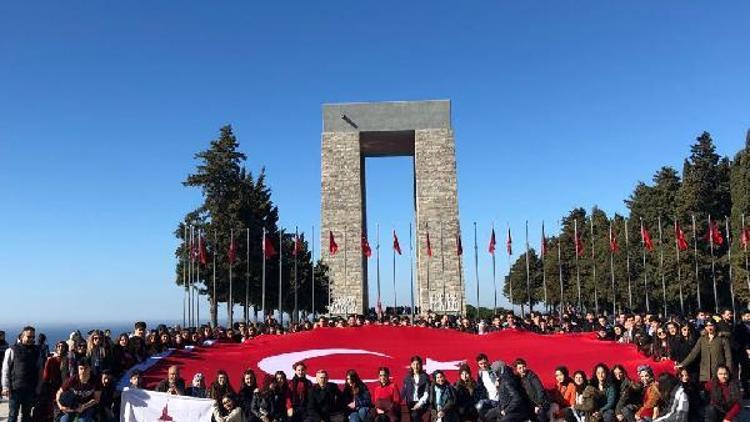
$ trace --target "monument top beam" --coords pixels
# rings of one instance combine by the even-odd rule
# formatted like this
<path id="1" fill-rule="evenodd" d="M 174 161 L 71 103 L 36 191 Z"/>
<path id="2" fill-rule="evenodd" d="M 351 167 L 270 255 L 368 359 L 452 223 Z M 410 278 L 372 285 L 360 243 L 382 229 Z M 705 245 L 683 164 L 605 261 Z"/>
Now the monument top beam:
<path id="1" fill-rule="evenodd" d="M 451 129 L 451 100 L 428 100 L 426 101 L 407 101 L 364 103 L 345 103 L 323 104 L 323 132 L 351 132 L 410 131 L 422 129 Z"/>

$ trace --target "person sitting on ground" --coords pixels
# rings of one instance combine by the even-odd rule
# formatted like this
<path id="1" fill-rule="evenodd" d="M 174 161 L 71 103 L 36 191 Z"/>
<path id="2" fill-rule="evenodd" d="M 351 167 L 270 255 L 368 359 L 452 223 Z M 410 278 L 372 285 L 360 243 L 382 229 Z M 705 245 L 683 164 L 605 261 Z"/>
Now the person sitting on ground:
<path id="1" fill-rule="evenodd" d="M 316 383 L 312 387 L 309 394 L 306 422 L 339 422 L 344 420 L 343 410 L 344 406 L 341 399 L 341 393 L 336 385 L 328 381 L 328 374 L 326 370 L 321 369 L 316 372 Z"/>
<path id="2" fill-rule="evenodd" d="M 640 404 L 635 406 L 627 406 L 622 409 L 622 414 L 625 420 L 629 422 L 645 421 L 649 422 L 659 416 L 657 407 L 661 399 L 659 389 L 655 382 L 653 371 L 648 365 L 642 365 L 637 368 L 639 377 L 641 382 L 640 387 L 641 396 Z"/>
<path id="3" fill-rule="evenodd" d="M 526 361 L 518 357 L 514 363 L 515 371 L 521 381 L 521 384 L 533 405 L 533 410 L 537 420 L 540 422 L 546 422 L 549 405 L 549 401 L 541 381 L 537 375 L 532 370 L 528 369 Z"/>
<path id="4" fill-rule="evenodd" d="M 584 418 L 586 413 L 589 409 L 590 404 L 586 403 L 586 398 L 590 398 L 590 395 L 585 394 L 588 387 L 588 381 L 585 372 L 581 370 L 578 370 L 574 372 L 572 377 L 574 390 L 573 401 L 572 405 L 563 411 L 564 419 L 568 422 L 579 422 Z"/>
<path id="5" fill-rule="evenodd" d="M 603 363 L 599 363 L 594 368 L 592 376 L 589 385 L 593 392 L 594 406 L 589 421 L 598 421 L 611 422 L 615 420 L 615 409 L 619 394 L 613 383 L 609 368 Z"/>
<path id="6" fill-rule="evenodd" d="M 378 369 L 378 382 L 374 388 L 372 398 L 375 412 L 373 418 L 377 422 L 397 422 L 400 418 L 401 393 L 399 388 L 390 378 L 390 370 L 386 367 L 382 367 Z"/>
<path id="7" fill-rule="evenodd" d="M 135 369 L 131 373 L 130 371 L 129 382 L 127 388 L 136 389 L 143 389 L 142 371 Z"/>
<path id="8" fill-rule="evenodd" d="M 498 407 L 499 403 L 499 381 L 498 376 L 495 372 L 491 370 L 489 359 L 484 353 L 480 353 L 476 358 L 478 368 L 477 379 L 477 397 L 478 399 L 476 407 L 480 418 L 484 417 L 485 414 L 491 410 Z"/>
<path id="9" fill-rule="evenodd" d="M 565 414 L 566 410 L 575 404 L 575 397 L 576 389 L 573 381 L 569 374 L 568 368 L 564 366 L 560 366 L 555 369 L 554 375 L 556 383 L 555 388 L 551 390 L 550 398 L 551 403 L 550 408 L 550 419 L 557 421 L 563 419 Z"/>
<path id="10" fill-rule="evenodd" d="M 727 366 L 723 365 L 719 365 L 712 381 L 706 383 L 706 388 L 709 398 L 709 403 L 706 409 L 705 418 L 705 422 L 733 421 L 739 414 L 741 410 L 741 392 L 738 382 L 731 377 L 731 372 Z"/>
<path id="11" fill-rule="evenodd" d="M 289 418 L 293 421 L 298 422 L 304 420 L 306 410 L 309 391 L 312 386 L 311 381 L 307 379 L 306 366 L 305 362 L 298 362 L 293 365 L 294 374 L 293 378 L 289 381 L 289 387 L 291 398 L 291 406 L 287 410 Z"/>
<path id="12" fill-rule="evenodd" d="M 259 390 L 255 373 L 252 369 L 248 368 L 243 372 L 242 381 L 242 385 L 239 390 L 238 395 L 238 404 L 243 410 L 246 421 L 251 421 L 257 419 L 252 412 L 252 404 L 254 397 L 259 391 Z"/>
<path id="13" fill-rule="evenodd" d="M 660 407 L 661 416 L 655 419 L 654 422 L 688 422 L 690 404 L 689 399 L 683 387 L 677 377 L 671 374 L 665 373 L 660 375 L 657 383 L 662 399 L 662 404 Z"/>
<path id="14" fill-rule="evenodd" d="M 459 366 L 459 377 L 454 386 L 456 393 L 456 409 L 458 414 L 458 418 L 461 422 L 476 421 L 478 416 L 476 405 L 478 401 L 478 386 L 476 381 L 472 377 L 471 368 L 465 363 Z"/>
<path id="15" fill-rule="evenodd" d="M 59 422 L 89 422 L 94 420 L 101 395 L 101 387 L 98 379 L 92 376 L 90 364 L 85 360 L 78 362 L 77 374 L 69 379 L 58 391 L 56 397 L 56 401 L 62 414 Z"/>
<path id="16" fill-rule="evenodd" d="M 168 374 L 167 379 L 161 380 L 154 391 L 167 393 L 173 395 L 185 396 L 185 384 L 184 380 L 180 376 L 180 370 L 178 366 L 174 365 L 168 368 Z"/>
<path id="17" fill-rule="evenodd" d="M 244 412 L 242 410 L 238 405 L 238 401 L 235 395 L 231 393 L 225 395 L 218 401 L 214 403 L 212 416 L 214 422 L 245 422 Z"/>
<path id="18" fill-rule="evenodd" d="M 349 422 L 364 422 L 368 420 L 369 412 L 372 405 L 372 401 L 370 393 L 367 387 L 362 381 L 358 374 L 355 370 L 351 369 L 346 372 L 346 379 L 342 393 L 342 403 L 347 409 Z"/>
<path id="19" fill-rule="evenodd" d="M 429 397 L 429 378 L 422 368 L 422 358 L 418 356 L 413 356 L 410 361 L 409 370 L 403 381 L 402 394 L 402 399 L 409 409 L 410 419 L 411 422 L 420 422 L 427 411 L 427 404 Z"/>
<path id="20" fill-rule="evenodd" d="M 491 371 L 496 374 L 497 378 L 500 380 L 498 393 L 499 403 L 498 407 L 492 409 L 484 416 L 483 420 L 496 420 L 499 422 L 510 422 L 525 421 L 533 417 L 533 406 L 530 400 L 522 386 L 519 378 L 514 372 L 512 368 L 507 367 L 503 361 L 496 361 L 491 366 Z"/>
<path id="21" fill-rule="evenodd" d="M 236 393 L 233 389 L 229 380 L 229 377 L 226 371 L 220 368 L 217 372 L 216 379 L 210 385 L 208 391 L 208 398 L 211 398 L 218 402 L 220 402 L 228 393 L 233 395 Z"/>
<path id="22" fill-rule="evenodd" d="M 455 391 L 447 379 L 443 371 L 438 370 L 433 373 L 433 382 L 429 389 L 429 398 L 428 400 L 431 418 L 431 422 L 458 422 L 458 413 L 456 409 L 456 395 Z"/>
<path id="23" fill-rule="evenodd" d="M 100 380 L 101 390 L 101 394 L 97 412 L 99 422 L 114 422 L 119 420 L 119 396 L 112 373 L 106 368 L 101 374 Z"/>
<path id="24" fill-rule="evenodd" d="M 208 391 L 206 387 L 204 374 L 200 372 L 196 372 L 192 379 L 191 386 L 186 389 L 186 395 L 190 397 L 201 398 L 208 398 Z"/>

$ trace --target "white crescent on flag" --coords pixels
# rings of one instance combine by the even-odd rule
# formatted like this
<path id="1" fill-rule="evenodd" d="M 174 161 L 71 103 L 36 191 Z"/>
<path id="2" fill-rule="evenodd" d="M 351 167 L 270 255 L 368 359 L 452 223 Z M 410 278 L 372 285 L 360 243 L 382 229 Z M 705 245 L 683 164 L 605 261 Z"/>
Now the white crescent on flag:
<path id="1" fill-rule="evenodd" d="M 392 357 L 382 353 L 359 349 L 333 348 L 327 349 L 312 349 L 303 351 L 284 353 L 263 358 L 257 364 L 260 369 L 269 374 L 273 374 L 278 371 L 283 371 L 287 376 L 287 378 L 292 378 L 294 374 L 292 367 L 294 363 L 303 361 L 309 359 L 334 355 L 343 355 L 347 354 L 362 355 L 370 355 L 392 359 Z M 341 384 L 345 383 L 345 379 L 329 379 L 330 382 Z M 368 383 L 377 382 L 377 379 L 362 379 L 363 382 Z M 314 382 L 315 377 L 308 375 L 309 379 Z"/>

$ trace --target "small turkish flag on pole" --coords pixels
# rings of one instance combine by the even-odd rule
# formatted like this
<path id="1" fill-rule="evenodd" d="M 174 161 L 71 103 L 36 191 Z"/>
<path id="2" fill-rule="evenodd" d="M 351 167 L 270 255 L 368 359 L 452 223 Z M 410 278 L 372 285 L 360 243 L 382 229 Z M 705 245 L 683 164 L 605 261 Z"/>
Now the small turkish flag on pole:
<path id="1" fill-rule="evenodd" d="M 685 235 L 678 222 L 675 220 L 675 235 L 677 246 L 680 251 L 684 251 L 688 249 L 689 245 L 685 237 Z"/>
<path id="2" fill-rule="evenodd" d="M 495 235 L 494 226 L 491 231 L 491 237 L 489 243 L 488 250 L 491 255 L 494 255 L 496 247 L 496 237 Z"/>
<path id="3" fill-rule="evenodd" d="M 512 255 L 512 240 L 511 231 L 509 227 L 508 227 L 507 231 L 506 248 L 508 255 Z"/>
<path id="4" fill-rule="evenodd" d="M 617 241 L 616 234 L 613 228 L 612 223 L 610 223 L 609 237 L 610 247 L 610 252 L 613 253 L 617 253 L 619 250 L 619 245 Z"/>
<path id="5" fill-rule="evenodd" d="M 547 253 L 547 241 L 545 233 L 545 229 L 544 222 L 542 222 L 542 227 L 541 242 L 540 246 L 541 254 L 542 257 L 546 255 Z"/>
<path id="6" fill-rule="evenodd" d="M 329 251 L 330 255 L 335 255 L 338 251 L 338 246 L 335 240 L 334 235 L 331 230 L 330 232 L 329 230 Z"/>
<path id="7" fill-rule="evenodd" d="M 393 232 L 393 249 L 398 255 L 402 255 L 402 253 L 399 241 L 397 236 L 395 230 Z"/>
<path id="8" fill-rule="evenodd" d="M 199 245 L 198 249 L 199 257 L 199 261 L 201 265 L 206 265 L 207 261 L 207 255 L 204 238 L 202 234 L 203 233 L 199 234 Z"/>
<path id="9" fill-rule="evenodd" d="M 228 254 L 228 257 L 230 265 L 234 264 L 236 259 L 236 246 L 234 241 L 233 232 L 232 230 L 230 233 L 230 242 Z"/>
<path id="10" fill-rule="evenodd" d="M 372 254 L 372 251 L 368 241 L 365 235 L 362 235 L 361 242 L 362 251 L 364 255 L 368 258 L 370 258 Z"/>
<path id="11" fill-rule="evenodd" d="M 641 230 L 641 234 L 643 246 L 650 252 L 654 250 L 654 246 L 650 234 L 645 226 L 642 225 Z"/>
<path id="12" fill-rule="evenodd" d="M 429 232 L 427 232 L 426 237 L 426 244 L 428 258 L 433 256 L 433 252 L 431 246 L 430 237 Z"/>
<path id="13" fill-rule="evenodd" d="M 750 229 L 746 228 L 743 228 L 741 234 L 741 242 L 743 249 L 747 250 L 747 249 L 750 244 Z"/>
<path id="14" fill-rule="evenodd" d="M 266 235 L 263 242 L 263 248 L 264 254 L 266 258 L 269 258 L 276 255 L 277 253 L 268 235 Z"/>

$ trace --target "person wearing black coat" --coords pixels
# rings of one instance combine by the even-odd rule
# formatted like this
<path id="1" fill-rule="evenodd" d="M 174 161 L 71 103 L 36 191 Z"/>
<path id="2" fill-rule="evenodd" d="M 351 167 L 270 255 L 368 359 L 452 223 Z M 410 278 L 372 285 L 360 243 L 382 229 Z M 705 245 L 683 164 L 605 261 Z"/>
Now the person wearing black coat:
<path id="1" fill-rule="evenodd" d="M 533 411 L 536 416 L 536 420 L 542 422 L 546 422 L 548 419 L 547 415 L 549 410 L 550 403 L 542 383 L 538 376 L 532 371 L 527 368 L 527 362 L 519 357 L 514 363 L 516 373 L 520 379 L 522 387 L 529 398 L 533 407 Z"/>
<path id="2" fill-rule="evenodd" d="M 412 356 L 410 364 L 410 369 L 403 382 L 402 393 L 402 399 L 409 409 L 410 419 L 411 422 L 418 422 L 422 421 L 428 411 L 429 387 L 430 383 L 429 378 L 422 368 L 422 359 L 418 356 Z"/>
<path id="3" fill-rule="evenodd" d="M 501 361 L 495 361 L 491 367 L 500 380 L 499 397 L 499 406 L 492 409 L 483 416 L 481 420 L 496 422 L 517 422 L 529 420 L 533 417 L 533 406 L 528 396 L 522 386 L 519 377 L 508 367 Z"/>
<path id="4" fill-rule="evenodd" d="M 305 420 L 307 422 L 342 422 L 345 418 L 343 411 L 344 406 L 341 397 L 341 392 L 335 384 L 328 381 L 328 375 L 326 370 L 318 370 L 316 374 L 317 383 L 313 385 L 308 394 L 307 409 Z"/>
<path id="5" fill-rule="evenodd" d="M 454 389 L 447 380 L 446 376 L 443 372 L 438 370 L 433 373 L 433 378 L 434 382 L 430 385 L 428 402 L 431 415 L 431 421 L 450 422 L 459 422 L 458 413 L 456 407 L 456 393 Z"/>

